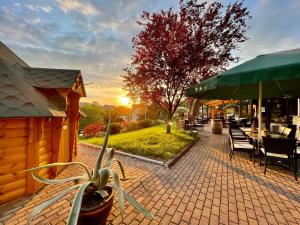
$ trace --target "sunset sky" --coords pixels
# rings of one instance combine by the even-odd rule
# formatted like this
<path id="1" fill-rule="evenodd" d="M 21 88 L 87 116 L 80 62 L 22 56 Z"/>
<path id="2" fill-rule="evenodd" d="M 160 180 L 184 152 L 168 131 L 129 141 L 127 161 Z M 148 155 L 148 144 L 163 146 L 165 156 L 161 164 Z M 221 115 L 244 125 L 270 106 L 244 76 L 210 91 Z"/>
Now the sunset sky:
<path id="1" fill-rule="evenodd" d="M 120 96 L 126 95 L 122 91 L 122 81 L 120 76 L 123 72 L 123 68 L 129 63 L 132 52 L 131 45 L 131 38 L 139 33 L 140 28 L 136 22 L 144 10 L 152 12 L 171 7 L 178 8 L 178 1 L 174 0 L 104 0 L 95 1 L 63 0 L 36 0 L 28 1 L 0 0 L 0 40 L 14 51 L 31 66 L 38 67 L 80 69 L 83 74 L 85 83 L 93 83 L 86 86 L 88 97 L 82 101 L 97 101 L 101 104 L 113 104 L 120 105 Z M 236 53 L 241 57 L 240 63 L 260 54 L 289 49 L 300 48 L 300 31 L 299 27 L 300 15 L 300 0 L 244 0 L 245 5 L 249 8 L 252 18 L 249 22 L 249 28 L 247 35 L 250 39 L 242 45 L 240 51 Z M 221 0 L 223 4 L 228 4 L 230 0 Z"/>

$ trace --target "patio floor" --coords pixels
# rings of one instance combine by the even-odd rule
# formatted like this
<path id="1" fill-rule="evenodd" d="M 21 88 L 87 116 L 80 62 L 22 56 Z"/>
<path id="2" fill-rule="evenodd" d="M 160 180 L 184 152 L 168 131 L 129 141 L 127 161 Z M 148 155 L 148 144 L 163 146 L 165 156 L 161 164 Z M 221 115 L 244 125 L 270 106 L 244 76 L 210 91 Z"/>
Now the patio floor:
<path id="1" fill-rule="evenodd" d="M 137 181 L 126 182 L 125 187 L 130 194 L 136 198 L 155 214 L 157 220 L 151 221 L 140 214 L 131 206 L 126 208 L 123 224 L 248 224 L 300 224 L 300 184 L 294 180 L 292 173 L 278 166 L 270 167 L 265 175 L 258 164 L 254 165 L 244 153 L 236 153 L 230 163 L 228 156 L 229 150 L 227 135 L 212 135 L 207 129 L 200 132 L 200 139 L 184 157 L 178 161 L 176 165 L 170 169 L 165 168 L 126 157 L 119 157 L 123 162 L 128 176 L 139 176 L 148 190 L 147 193 Z M 34 196 L 10 204 L 0 208 L 0 224 L 26 224 L 27 215 L 35 205 L 57 193 L 64 185 L 53 187 L 48 186 Z M 48 209 L 35 220 L 33 224 L 64 224 L 70 208 L 68 200 L 70 196 Z M 77 159 L 92 166 L 97 153 L 95 150 L 80 146 L 80 154 Z M 120 224 L 120 215 L 115 202 L 108 224 Z M 68 176 L 77 172 L 79 168 L 72 166 L 62 172 L 59 177 Z"/>

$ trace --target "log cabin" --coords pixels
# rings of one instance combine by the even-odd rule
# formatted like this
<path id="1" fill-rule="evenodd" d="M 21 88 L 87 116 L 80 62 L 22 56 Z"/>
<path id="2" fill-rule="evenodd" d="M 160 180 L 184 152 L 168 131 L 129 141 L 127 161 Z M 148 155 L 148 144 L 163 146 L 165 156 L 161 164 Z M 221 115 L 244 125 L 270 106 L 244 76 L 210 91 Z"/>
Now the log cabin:
<path id="1" fill-rule="evenodd" d="M 39 184 L 33 180 L 30 173 L 26 173 L 22 170 L 55 162 L 69 162 L 77 153 L 77 144 L 79 116 L 79 99 L 86 96 L 86 94 L 80 70 L 37 68 L 31 67 L 0 41 L 0 205 L 30 194 L 36 191 L 40 188 Z M 40 175 L 46 178 L 57 176 L 57 168 L 53 169 L 45 169 L 40 171 Z"/>

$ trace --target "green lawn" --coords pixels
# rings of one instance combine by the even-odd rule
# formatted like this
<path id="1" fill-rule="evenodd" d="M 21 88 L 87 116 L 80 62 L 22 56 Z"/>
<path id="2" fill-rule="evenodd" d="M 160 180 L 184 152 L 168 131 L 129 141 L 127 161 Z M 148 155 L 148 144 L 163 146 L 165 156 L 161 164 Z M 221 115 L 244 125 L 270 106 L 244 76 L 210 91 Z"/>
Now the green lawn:
<path id="1" fill-rule="evenodd" d="M 161 126 L 156 126 L 125 133 L 111 135 L 109 139 L 108 146 L 110 147 L 114 147 L 115 149 L 134 154 L 163 160 L 167 160 L 173 157 L 196 138 L 196 135 L 189 132 L 183 131 L 179 131 L 173 128 L 171 134 L 166 134 L 166 125 L 159 125 Z M 95 138 L 82 139 L 81 141 L 92 144 L 102 145 L 103 141 L 103 137 L 93 137 Z"/>

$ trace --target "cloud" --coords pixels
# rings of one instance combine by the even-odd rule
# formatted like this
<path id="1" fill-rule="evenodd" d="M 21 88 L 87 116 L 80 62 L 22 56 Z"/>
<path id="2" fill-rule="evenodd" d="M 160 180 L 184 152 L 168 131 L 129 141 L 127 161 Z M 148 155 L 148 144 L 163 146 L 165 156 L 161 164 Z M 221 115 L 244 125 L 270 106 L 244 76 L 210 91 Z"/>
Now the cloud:
<path id="1" fill-rule="evenodd" d="M 85 83 L 93 82 L 87 88 L 88 99 L 83 101 L 95 100 L 107 104 L 111 103 L 117 104 L 116 95 L 124 95 L 122 88 L 122 80 L 119 76 L 123 73 L 123 68 L 130 62 L 133 51 L 131 47 L 131 38 L 140 32 L 141 27 L 136 22 L 144 10 L 154 12 L 172 7 L 178 10 L 178 1 L 170 0 L 161 1 L 157 0 L 99 0 L 95 1 L 89 0 L 67 0 L 45 1 L 35 0 L 31 1 L 21 1 L 17 2 L 7 1 L 0 8 L 0 39 L 12 49 L 31 66 L 41 67 L 79 69 L 82 71 Z M 241 56 L 241 62 L 252 58 L 260 54 L 300 47 L 300 30 L 296 29 L 300 20 L 300 1 L 294 0 L 281 1 L 277 0 L 264 0 L 258 1 L 244 0 L 245 4 L 250 10 L 253 17 L 250 21 L 251 28 L 246 32 L 250 39 L 241 45 L 241 50 L 234 53 Z M 231 0 L 222 0 L 225 6 Z"/>
<path id="2" fill-rule="evenodd" d="M 66 13 L 68 13 L 72 11 L 83 13 L 84 15 L 91 16 L 99 15 L 100 14 L 100 10 L 91 3 L 83 1 L 77 0 L 56 0 L 59 5 L 60 8 Z"/>
<path id="3" fill-rule="evenodd" d="M 42 11 L 46 13 L 50 13 L 52 11 L 52 7 L 48 5 L 38 5 L 26 4 L 25 7 L 30 10 L 33 11 L 37 12 Z M 22 6 L 21 5 L 20 3 L 16 3 L 18 4 L 18 7 Z"/>
<path id="4" fill-rule="evenodd" d="M 249 60 L 261 54 L 265 54 L 280 51 L 287 50 L 300 47 L 300 30 L 295 28 L 299 27 L 300 16 L 299 12 L 300 8 L 300 1 L 289 0 L 285 1 L 263 0 L 250 8 L 250 12 L 253 18 L 250 21 L 250 29 L 246 32 L 249 39 L 241 45 L 241 49 L 237 54 L 241 57 L 241 61 L 239 63 Z"/>

